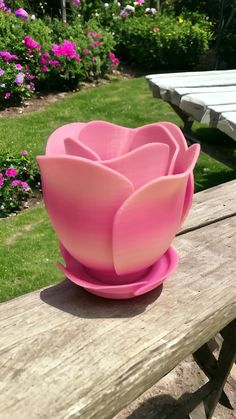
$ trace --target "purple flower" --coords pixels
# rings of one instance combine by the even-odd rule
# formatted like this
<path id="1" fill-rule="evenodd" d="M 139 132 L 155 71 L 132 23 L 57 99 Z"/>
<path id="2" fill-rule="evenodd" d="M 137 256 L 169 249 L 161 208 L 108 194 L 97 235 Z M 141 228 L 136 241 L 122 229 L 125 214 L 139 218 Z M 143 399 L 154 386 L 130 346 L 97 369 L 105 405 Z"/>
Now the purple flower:
<path id="1" fill-rule="evenodd" d="M 21 155 L 27 155 L 28 154 L 27 150 L 23 149 L 21 152 Z"/>
<path id="2" fill-rule="evenodd" d="M 75 7 L 80 5 L 80 0 L 72 0 L 72 5 L 75 6 Z"/>
<path id="3" fill-rule="evenodd" d="M 7 62 L 15 60 L 18 60 L 18 57 L 16 55 L 12 55 L 9 51 L 0 51 L 0 55 L 6 63 Z"/>
<path id="4" fill-rule="evenodd" d="M 19 84 L 23 84 L 25 76 L 24 73 L 18 73 L 14 81 L 15 83 L 19 85 Z"/>
<path id="5" fill-rule="evenodd" d="M 18 70 L 21 70 L 22 69 L 22 65 L 20 64 L 15 64 L 15 68 Z"/>
<path id="6" fill-rule="evenodd" d="M 16 16 L 22 19 L 23 20 L 28 20 L 29 16 L 27 12 L 22 8 L 20 8 L 15 11 L 15 16 Z"/>
<path id="7" fill-rule="evenodd" d="M 4 70 L 0 68 L 0 76 L 3 76 L 5 72 Z"/>
<path id="8" fill-rule="evenodd" d="M 30 189 L 28 183 L 26 182 L 21 181 L 21 185 L 24 190 L 26 190 Z"/>
<path id="9" fill-rule="evenodd" d="M 7 100 L 9 100 L 11 96 L 11 93 L 10 92 L 6 92 L 5 96 L 3 97 Z"/>

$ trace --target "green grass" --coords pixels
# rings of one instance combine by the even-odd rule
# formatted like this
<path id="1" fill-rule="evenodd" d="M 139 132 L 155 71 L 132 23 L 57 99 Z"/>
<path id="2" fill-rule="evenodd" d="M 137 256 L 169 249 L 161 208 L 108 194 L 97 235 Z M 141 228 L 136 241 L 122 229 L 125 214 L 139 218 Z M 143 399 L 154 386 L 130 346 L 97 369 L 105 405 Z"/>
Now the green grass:
<path id="1" fill-rule="evenodd" d="M 34 156 L 44 153 L 46 141 L 50 133 L 59 126 L 74 121 L 87 121 L 95 119 L 105 120 L 129 127 L 136 127 L 141 125 L 164 120 L 172 121 L 181 126 L 181 121 L 167 104 L 160 100 L 153 99 L 146 82 L 143 78 L 124 81 L 117 81 L 107 85 L 89 90 L 80 92 L 48 106 L 44 110 L 27 115 L 0 119 L 0 153 L 4 152 L 17 153 L 26 148 Z M 0 301 L 4 301 L 63 279 L 63 275 L 56 269 L 55 264 L 59 257 L 59 252 L 57 248 L 57 239 L 43 208 L 36 208 L 26 211 L 14 217 L 0 220 Z M 226 165 L 206 154 L 202 152 L 195 171 L 195 189 L 200 190 L 236 178 L 236 142 L 231 141 L 217 130 L 206 129 L 199 124 L 194 124 L 194 133 L 200 137 L 203 144 L 203 149 L 210 153 L 220 160 L 225 157 Z"/>
<path id="2" fill-rule="evenodd" d="M 44 208 L 36 208 L 22 212 L 17 216 L 0 220 L 0 302 L 7 300 L 63 279 L 63 274 L 54 266 L 59 259 L 59 253 L 56 236 L 52 228 Z"/>

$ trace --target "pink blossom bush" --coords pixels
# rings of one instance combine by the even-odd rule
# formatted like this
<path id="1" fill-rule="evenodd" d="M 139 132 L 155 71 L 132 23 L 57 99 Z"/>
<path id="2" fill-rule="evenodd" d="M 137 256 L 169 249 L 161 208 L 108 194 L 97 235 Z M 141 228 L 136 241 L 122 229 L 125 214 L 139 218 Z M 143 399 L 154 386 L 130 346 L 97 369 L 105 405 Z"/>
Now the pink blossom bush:
<path id="1" fill-rule="evenodd" d="M 28 200 L 32 193 L 30 185 L 36 186 L 39 180 L 38 170 L 33 162 L 32 158 L 28 154 L 27 150 L 23 150 L 15 157 L 8 155 L 0 155 L 0 218 L 5 217 L 21 209 L 26 201 Z"/>

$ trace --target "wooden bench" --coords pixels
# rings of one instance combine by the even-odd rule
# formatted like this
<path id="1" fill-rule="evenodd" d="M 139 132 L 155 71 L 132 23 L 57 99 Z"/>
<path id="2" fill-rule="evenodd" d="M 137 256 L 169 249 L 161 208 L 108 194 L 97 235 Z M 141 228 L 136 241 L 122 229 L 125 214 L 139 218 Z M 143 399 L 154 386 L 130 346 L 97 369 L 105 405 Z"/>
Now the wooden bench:
<path id="1" fill-rule="evenodd" d="M 78 419 L 111 419 L 118 412 L 164 376 L 190 354 L 194 353 L 210 380 L 200 391 L 200 396 L 193 399 L 190 418 L 211 418 L 234 360 L 236 351 L 236 257 L 236 242 L 235 238 L 236 220 L 236 180 L 195 195 L 193 208 L 184 228 L 174 243 L 180 255 L 180 263 L 176 272 L 165 282 L 163 287 L 135 299 L 119 301 L 106 300 L 90 295 L 66 280 L 51 287 L 28 294 L 0 305 L 0 418 L 5 419 Z M 205 344 L 221 330 L 224 341 L 218 363 Z M 206 413 L 200 413 L 203 398 Z"/>
<path id="2" fill-rule="evenodd" d="M 210 71 L 194 72 L 155 74 L 147 76 L 148 81 L 154 97 L 163 99 L 168 102 L 184 122 L 184 132 L 189 133 L 194 120 L 216 127 L 236 141 L 236 70 L 223 70 L 221 71 Z"/>

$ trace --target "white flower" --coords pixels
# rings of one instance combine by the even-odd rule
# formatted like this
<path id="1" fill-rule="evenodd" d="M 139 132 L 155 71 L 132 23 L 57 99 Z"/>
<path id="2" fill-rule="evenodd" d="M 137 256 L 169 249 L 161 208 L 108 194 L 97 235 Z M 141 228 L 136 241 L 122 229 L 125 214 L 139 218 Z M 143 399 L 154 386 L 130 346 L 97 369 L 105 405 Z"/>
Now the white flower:
<path id="1" fill-rule="evenodd" d="M 151 9 L 150 8 L 146 8 L 145 11 L 145 12 L 149 13 L 147 12 L 150 12 Z"/>
<path id="2" fill-rule="evenodd" d="M 119 2 L 117 2 L 117 6 L 120 7 L 121 5 L 121 3 Z M 209 18 L 208 17 L 208 19 L 209 19 Z"/>
<path id="3" fill-rule="evenodd" d="M 98 17 L 99 15 L 98 11 L 97 13 L 96 11 L 95 16 Z"/>
<path id="4" fill-rule="evenodd" d="M 124 8 L 127 10 L 133 12 L 135 11 L 135 7 L 131 6 L 132 5 L 128 5 Z"/>
<path id="5" fill-rule="evenodd" d="M 31 20 L 35 20 L 36 18 L 37 17 L 33 14 L 32 16 L 31 14 Z"/>
<path id="6" fill-rule="evenodd" d="M 108 3 L 104 3 L 104 7 L 107 8 L 109 7 L 109 4 Z"/>
<path id="7" fill-rule="evenodd" d="M 1 205 L 0 209 L 3 210 L 4 210 L 5 206 L 3 205 Z"/>
<path id="8" fill-rule="evenodd" d="M 151 8 L 151 12 L 154 16 L 157 12 L 158 11 L 154 8 Z"/>

